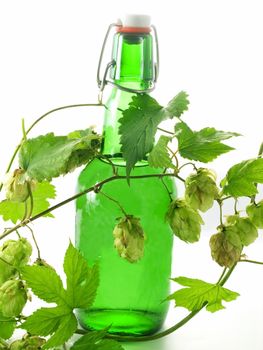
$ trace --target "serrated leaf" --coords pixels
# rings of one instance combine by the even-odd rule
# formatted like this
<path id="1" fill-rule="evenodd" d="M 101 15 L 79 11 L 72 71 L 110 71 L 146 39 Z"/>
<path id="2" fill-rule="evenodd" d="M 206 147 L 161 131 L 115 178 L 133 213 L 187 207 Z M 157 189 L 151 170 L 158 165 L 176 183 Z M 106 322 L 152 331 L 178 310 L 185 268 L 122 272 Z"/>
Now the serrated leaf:
<path id="1" fill-rule="evenodd" d="M 69 304 L 75 308 L 89 308 L 92 304 L 95 298 L 97 289 L 99 282 L 99 277 L 98 266 L 96 265 L 89 269 L 87 262 L 78 250 L 70 243 L 70 244 L 65 255 L 64 264 L 64 270 L 66 274 L 67 278 L 67 299 Z"/>
<path id="2" fill-rule="evenodd" d="M 102 338 L 106 335 L 106 331 L 102 330 L 103 331 L 95 331 L 88 333 L 77 340 L 71 348 L 71 350 L 84 350 L 88 349 L 93 350 L 124 350 L 120 343 L 116 342 L 117 341 Z"/>
<path id="3" fill-rule="evenodd" d="M 51 179 L 67 173 L 79 166 L 87 162 L 95 156 L 99 143 L 99 136 L 93 133 L 91 129 L 81 131 L 77 131 L 67 136 L 56 136 L 52 133 L 36 137 L 37 138 L 29 139 L 22 144 L 19 155 L 19 166 L 26 171 L 26 176 L 30 179 L 34 179 L 40 182 Z"/>
<path id="4" fill-rule="evenodd" d="M 240 134 L 229 132 L 219 131 L 213 128 L 204 128 L 199 131 L 195 131 L 191 130 L 189 126 L 185 122 L 181 122 L 176 124 L 175 129 L 175 135 L 178 141 L 178 149 L 181 156 L 188 159 L 193 160 L 199 161 L 205 163 L 212 161 L 220 155 L 227 152 L 233 150 L 233 148 L 220 142 L 223 140 L 229 139 L 234 136 L 240 136 Z"/>
<path id="5" fill-rule="evenodd" d="M 127 175 L 129 175 L 136 162 L 145 158 L 146 154 L 152 150 L 154 142 L 154 138 L 158 124 L 165 118 L 165 112 L 155 99 L 146 94 L 141 94 L 139 95 L 133 96 L 128 109 L 123 112 L 123 116 L 120 120 L 120 125 L 119 132 L 121 135 L 120 141 L 122 145 L 121 150 L 126 161 L 126 165 Z"/>
<path id="6" fill-rule="evenodd" d="M 171 139 L 170 137 L 164 136 L 162 135 L 150 153 L 148 157 L 149 166 L 156 168 L 174 168 L 174 166 L 170 158 L 167 146 Z"/>
<path id="7" fill-rule="evenodd" d="M 62 281 L 54 269 L 50 267 L 33 265 L 34 266 L 26 266 L 20 269 L 23 278 L 26 282 L 28 287 L 32 289 L 33 293 L 41 299 L 49 303 L 53 302 L 59 305 L 67 304 L 65 291 L 63 287 Z"/>
<path id="8" fill-rule="evenodd" d="M 167 114 L 168 112 L 169 117 L 173 117 L 174 116 L 179 118 L 186 110 L 188 110 L 189 101 L 188 99 L 188 95 L 185 91 L 181 91 L 169 102 L 166 108 Z"/>
<path id="9" fill-rule="evenodd" d="M 28 266 L 22 269 L 22 274 L 28 285 L 37 296 L 48 302 L 55 302 L 59 306 L 52 308 L 42 308 L 33 313 L 20 327 L 25 329 L 30 333 L 36 335 L 45 336 L 52 335 L 43 348 L 46 349 L 63 344 L 66 341 L 73 335 L 77 327 L 77 322 L 72 310 L 76 308 L 86 308 L 90 307 L 94 300 L 99 281 L 98 266 L 96 265 L 90 268 L 85 260 L 77 249 L 70 243 L 65 255 L 64 264 L 64 268 L 67 278 L 67 288 L 65 291 L 60 278 L 51 267 L 39 266 Z"/>
<path id="10" fill-rule="evenodd" d="M 36 215 L 45 210 L 49 208 L 50 204 L 48 199 L 54 199 L 56 195 L 55 188 L 53 185 L 46 181 L 41 183 L 37 183 L 33 191 L 34 208 L 33 209 L 32 216 Z M 5 221 L 11 220 L 15 224 L 23 219 L 25 211 L 25 207 L 24 203 L 19 202 L 15 202 L 7 200 L 0 201 L 0 213 Z M 53 217 L 53 215 L 49 213 L 50 214 L 44 215 L 49 217 Z"/>
<path id="11" fill-rule="evenodd" d="M 55 332 L 45 344 L 44 343 L 43 349 L 49 349 L 62 344 L 69 340 L 73 335 L 76 330 L 78 325 L 77 320 L 74 314 L 70 313 L 62 318 L 61 319 L 58 327 Z"/>
<path id="12" fill-rule="evenodd" d="M 7 339 L 9 339 L 12 335 L 15 329 L 16 323 L 15 319 L 10 317 L 4 317 L 1 312 L 0 314 L 0 338 Z"/>
<path id="13" fill-rule="evenodd" d="M 175 305 L 180 307 L 184 307 L 190 311 L 196 311 L 202 308 L 206 304 L 207 311 L 214 312 L 218 311 L 221 309 L 225 308 L 222 303 L 224 301 L 229 302 L 235 300 L 239 295 L 239 294 L 223 287 L 218 284 L 213 284 L 197 279 L 195 279 L 184 277 L 173 278 L 172 280 L 183 286 L 185 286 L 188 288 L 183 288 L 170 295 L 166 300 L 175 300 Z"/>
<path id="14" fill-rule="evenodd" d="M 223 193 L 228 194 L 235 197 L 244 196 L 250 196 L 254 195 L 258 192 L 257 190 L 256 183 L 263 183 L 263 159 L 259 158 L 257 159 L 250 159 L 237 164 L 231 167 L 228 172 L 226 176 L 221 183 L 223 187 Z"/>
<path id="15" fill-rule="evenodd" d="M 26 330 L 30 333 L 34 335 L 47 336 L 54 333 L 57 329 L 59 325 L 61 320 L 65 316 L 69 315 L 72 311 L 70 308 L 64 305 L 65 306 L 59 306 L 51 308 L 41 308 L 37 310 L 31 315 L 27 319 L 20 327 Z"/>

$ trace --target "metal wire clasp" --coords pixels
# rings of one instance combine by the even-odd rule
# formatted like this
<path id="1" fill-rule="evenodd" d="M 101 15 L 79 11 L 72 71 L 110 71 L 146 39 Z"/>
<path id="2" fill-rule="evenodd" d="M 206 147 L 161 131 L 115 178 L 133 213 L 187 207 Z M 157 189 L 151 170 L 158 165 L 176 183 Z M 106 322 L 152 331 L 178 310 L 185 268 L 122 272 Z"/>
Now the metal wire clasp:
<path id="1" fill-rule="evenodd" d="M 158 78 L 159 70 L 159 48 L 157 32 L 155 25 L 151 25 L 154 34 L 155 44 L 155 51 L 156 61 L 154 64 L 154 77 L 153 84 L 150 88 L 143 90 L 138 90 L 121 86 L 121 85 L 117 84 L 110 80 L 108 80 L 108 73 L 111 67 L 114 67 L 116 63 L 115 60 L 111 60 L 106 66 L 102 79 L 101 76 L 101 69 L 105 48 L 107 44 L 108 38 L 112 29 L 117 26 L 121 27 L 122 25 L 118 23 L 111 23 L 108 28 L 103 42 L 101 51 L 98 64 L 97 75 L 97 82 L 99 89 L 99 102 L 102 103 L 102 97 L 103 91 L 106 85 L 110 84 L 124 91 L 135 93 L 147 93 L 153 91 L 155 87 L 155 84 Z"/>

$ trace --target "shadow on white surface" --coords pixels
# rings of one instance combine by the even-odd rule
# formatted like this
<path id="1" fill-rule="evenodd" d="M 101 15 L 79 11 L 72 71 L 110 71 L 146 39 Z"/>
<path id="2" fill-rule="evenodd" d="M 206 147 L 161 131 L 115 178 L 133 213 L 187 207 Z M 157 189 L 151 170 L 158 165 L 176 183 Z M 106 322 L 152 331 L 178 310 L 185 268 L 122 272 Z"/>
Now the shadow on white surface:
<path id="1" fill-rule="evenodd" d="M 171 350 L 171 344 L 169 345 L 166 340 L 167 339 L 159 339 L 155 340 L 147 342 L 128 343 L 123 343 L 123 346 L 125 350 Z"/>

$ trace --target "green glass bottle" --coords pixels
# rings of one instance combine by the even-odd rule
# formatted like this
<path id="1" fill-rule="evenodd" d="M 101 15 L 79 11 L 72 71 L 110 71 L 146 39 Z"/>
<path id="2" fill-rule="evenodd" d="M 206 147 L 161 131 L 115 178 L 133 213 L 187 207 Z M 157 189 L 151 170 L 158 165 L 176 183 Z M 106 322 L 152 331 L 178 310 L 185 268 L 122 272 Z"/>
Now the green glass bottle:
<path id="1" fill-rule="evenodd" d="M 78 199 L 76 205 L 76 244 L 90 264 L 99 261 L 100 271 L 100 283 L 95 302 L 90 310 L 78 310 L 78 318 L 80 323 L 84 328 L 101 329 L 111 325 L 109 332 L 117 334 L 141 335 L 155 333 L 162 325 L 168 309 L 168 302 L 163 301 L 169 294 L 169 280 L 171 272 L 171 267 L 173 236 L 169 227 L 165 221 L 165 216 L 170 200 L 165 184 L 170 191 L 174 191 L 174 183 L 169 177 L 162 180 L 155 178 L 131 179 L 130 187 L 125 179 L 113 181 L 104 185 L 102 191 L 119 202 L 127 213 L 140 218 L 146 236 L 144 257 L 136 263 L 132 263 L 120 257 L 113 245 L 114 241 L 112 232 L 116 223 L 116 218 L 123 216 L 118 205 L 102 194 L 92 192 Z M 121 87 L 143 91 L 147 90 L 152 85 L 154 77 L 153 52 L 153 40 L 149 27 L 139 28 L 130 25 L 119 28 L 114 37 L 113 58 L 116 63 L 110 74 L 114 83 Z M 134 93 L 122 90 L 114 85 L 108 100 L 105 116 L 102 153 L 114 163 L 119 175 L 126 175 L 125 164 L 120 149 L 120 138 L 118 134 L 119 120 L 122 116 L 121 110 L 126 109 Z M 97 159 L 91 162 L 81 173 L 78 180 L 78 191 L 81 191 L 113 175 L 113 169 L 107 160 Z M 158 173 L 163 170 L 150 168 L 146 160 L 137 163 L 131 175 L 142 175 Z"/>

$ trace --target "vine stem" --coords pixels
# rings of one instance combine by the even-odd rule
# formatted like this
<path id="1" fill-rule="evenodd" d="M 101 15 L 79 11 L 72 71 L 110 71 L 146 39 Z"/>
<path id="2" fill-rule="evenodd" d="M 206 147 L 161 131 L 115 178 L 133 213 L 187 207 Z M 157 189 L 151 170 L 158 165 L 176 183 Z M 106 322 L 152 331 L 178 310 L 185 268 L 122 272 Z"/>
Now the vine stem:
<path id="1" fill-rule="evenodd" d="M 42 120 L 49 115 L 53 113 L 61 110 L 79 107 L 105 107 L 104 104 L 100 103 L 93 103 L 89 104 L 78 104 L 62 106 L 51 110 L 42 115 L 32 123 L 30 127 L 25 131 L 23 137 L 18 145 L 15 149 L 15 150 L 7 167 L 6 172 L 7 173 L 9 172 L 16 156 L 26 136 L 34 127 L 36 125 Z M 2 189 L 3 185 L 1 182 L 0 187 L 0 192 Z"/>
<path id="2" fill-rule="evenodd" d="M 49 208 L 32 217 L 20 222 L 20 223 L 9 229 L 0 235 L 0 240 L 4 238 L 13 232 L 20 228 L 25 226 L 29 223 L 34 221 L 41 217 L 70 202 L 88 193 L 93 191 L 95 192 L 102 188 L 103 185 L 112 181 L 119 180 L 127 180 L 127 176 L 115 175 L 104 180 L 89 188 L 84 190 Z M 182 181 L 186 181 L 176 174 L 170 173 L 162 173 L 160 174 L 154 174 L 130 176 L 130 179 L 153 178 L 161 178 L 170 176 L 171 177 L 175 177 L 181 180 Z"/>
<path id="3" fill-rule="evenodd" d="M 263 262 L 261 262 L 253 260 L 246 259 L 242 259 L 238 261 L 240 262 L 244 262 L 256 264 L 263 265 Z"/>
<path id="4" fill-rule="evenodd" d="M 157 129 L 161 131 L 171 135 L 174 136 L 174 133 L 159 127 Z"/>
<path id="5" fill-rule="evenodd" d="M 119 202 L 120 201 L 118 201 L 105 193 L 100 190 L 99 189 L 98 193 L 101 194 L 107 198 L 115 203 L 119 208 L 124 215 L 124 216 L 128 216 L 128 215 L 124 209 Z"/>
<path id="6" fill-rule="evenodd" d="M 28 225 L 25 225 L 29 230 L 31 232 L 32 238 L 34 242 L 35 246 L 37 250 L 38 256 L 38 260 L 41 260 L 41 254 L 40 249 L 39 247 L 36 239 L 32 228 Z"/>
<path id="7" fill-rule="evenodd" d="M 223 216 L 222 203 L 223 205 L 222 200 L 218 199 L 217 202 L 219 206 L 220 212 L 220 225 L 224 226 L 223 225 Z"/>
<path id="8" fill-rule="evenodd" d="M 197 171 L 198 170 L 196 166 L 193 162 L 188 162 L 184 164 L 179 167 L 178 171 L 179 171 L 184 167 L 188 165 L 192 165 L 195 171 Z"/>
<path id="9" fill-rule="evenodd" d="M 207 304 L 207 302 L 205 302 L 202 306 L 202 307 L 197 310 L 190 313 L 184 318 L 176 324 L 166 330 L 153 335 L 142 336 L 138 337 L 132 336 L 121 336 L 108 334 L 104 337 L 106 338 L 111 339 L 117 340 L 116 341 L 129 342 L 138 342 L 149 341 L 159 339 L 168 335 L 172 333 L 180 328 L 188 322 L 200 312 Z M 224 275 L 227 269 L 224 269 L 217 283 L 218 285 L 223 286 L 227 281 L 231 275 L 237 264 L 234 264 L 228 271 L 224 278 L 222 278 Z M 77 329 L 76 334 L 86 335 L 89 332 L 82 329 Z"/>

